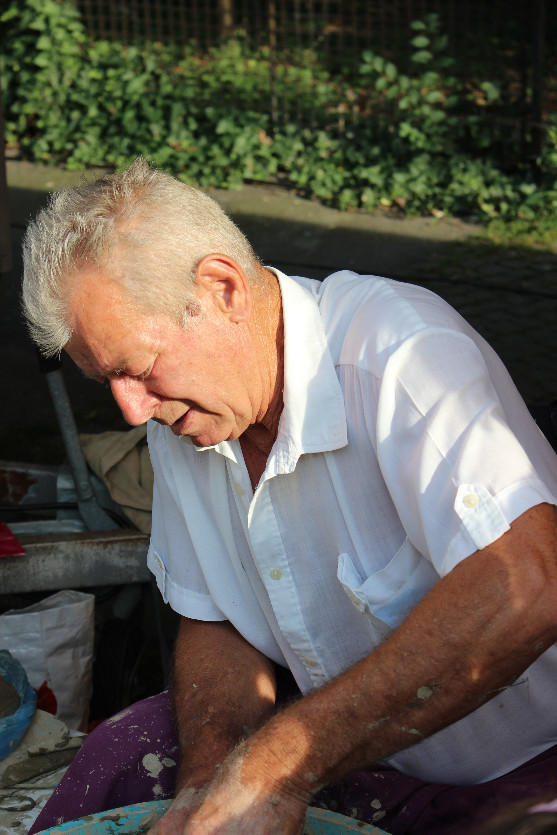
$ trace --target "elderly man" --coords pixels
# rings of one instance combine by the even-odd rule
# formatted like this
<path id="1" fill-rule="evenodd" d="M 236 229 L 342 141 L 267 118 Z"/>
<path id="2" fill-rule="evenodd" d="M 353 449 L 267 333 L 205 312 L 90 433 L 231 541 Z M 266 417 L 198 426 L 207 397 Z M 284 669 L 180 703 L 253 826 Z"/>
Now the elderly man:
<path id="1" fill-rule="evenodd" d="M 93 732 L 33 830 L 94 811 L 175 794 L 177 798 L 155 829 L 156 833 L 299 833 L 309 801 L 379 824 L 391 833 L 469 832 L 472 813 L 557 784 L 557 719 L 553 703 L 557 674 L 557 484 L 555 455 L 531 419 L 500 360 L 478 334 L 438 297 L 422 289 L 380 278 L 339 271 L 321 283 L 262 267 L 244 237 L 212 200 L 139 161 L 125 172 L 59 195 L 29 228 L 25 244 L 24 306 L 33 337 L 47 356 L 64 350 L 87 375 L 108 383 L 128 423 L 149 422 L 149 446 L 154 469 L 153 526 L 148 562 L 165 600 L 181 615 L 171 691 L 130 708 Z M 299 697 L 277 696 L 277 680 L 289 669 Z"/>

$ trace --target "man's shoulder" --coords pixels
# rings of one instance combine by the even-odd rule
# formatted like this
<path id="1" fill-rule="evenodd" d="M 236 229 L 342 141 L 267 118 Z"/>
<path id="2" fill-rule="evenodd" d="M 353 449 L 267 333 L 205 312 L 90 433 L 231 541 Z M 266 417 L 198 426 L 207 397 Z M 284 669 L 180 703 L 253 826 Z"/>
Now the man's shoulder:
<path id="1" fill-rule="evenodd" d="M 336 364 L 354 363 L 370 365 L 373 371 L 376 363 L 383 365 L 387 358 L 402 344 L 424 330 L 442 328 L 461 331 L 468 327 L 456 311 L 437 295 L 422 287 L 374 275 L 362 275 L 347 271 L 332 274 L 323 281 L 317 295 L 317 302 L 330 350 Z"/>
<path id="2" fill-rule="evenodd" d="M 373 274 L 360 274 L 346 270 L 333 273 L 320 282 L 317 290 L 313 290 L 317 298 L 322 316 L 331 315 L 333 311 L 348 316 L 363 312 L 368 316 L 386 323 L 393 319 L 407 327 L 415 327 L 418 322 L 426 324 L 430 321 L 433 325 L 441 316 L 443 320 L 455 313 L 450 305 L 433 292 L 424 287 L 392 278 L 384 277 Z"/>

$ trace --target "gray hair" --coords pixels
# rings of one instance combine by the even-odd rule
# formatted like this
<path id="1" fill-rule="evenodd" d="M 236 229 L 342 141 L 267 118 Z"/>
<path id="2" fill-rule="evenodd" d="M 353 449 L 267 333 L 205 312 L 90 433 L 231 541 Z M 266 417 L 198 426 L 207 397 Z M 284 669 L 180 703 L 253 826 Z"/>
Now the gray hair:
<path id="1" fill-rule="evenodd" d="M 54 194 L 46 207 L 28 227 L 23 244 L 24 268 L 22 300 L 24 312 L 32 338 L 45 356 L 58 355 L 71 337 L 69 305 L 73 280 L 85 270 L 101 270 L 124 290 L 132 304 L 148 315 L 164 313 L 185 324 L 189 314 L 198 307 L 194 283 L 196 267 L 204 255 L 222 253 L 234 259 L 252 283 L 259 281 L 260 264 L 245 236 L 212 198 L 166 174 L 150 167 L 144 159 L 138 158 L 125 172 L 105 176 L 95 182 Z"/>

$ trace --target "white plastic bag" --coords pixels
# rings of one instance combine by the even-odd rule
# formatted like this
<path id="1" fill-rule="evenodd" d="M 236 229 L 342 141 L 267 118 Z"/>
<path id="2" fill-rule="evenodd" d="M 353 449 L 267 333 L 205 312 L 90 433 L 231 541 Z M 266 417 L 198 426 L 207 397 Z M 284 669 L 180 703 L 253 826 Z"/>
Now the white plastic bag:
<path id="1" fill-rule="evenodd" d="M 56 717 L 75 730 L 86 731 L 92 687 L 92 673 L 94 630 L 94 595 L 72 590 L 63 590 L 25 609 L 9 610 L 0 616 L 0 649 L 6 649 L 22 664 L 32 687 L 38 691 L 45 682 L 54 694 L 57 704 Z"/>

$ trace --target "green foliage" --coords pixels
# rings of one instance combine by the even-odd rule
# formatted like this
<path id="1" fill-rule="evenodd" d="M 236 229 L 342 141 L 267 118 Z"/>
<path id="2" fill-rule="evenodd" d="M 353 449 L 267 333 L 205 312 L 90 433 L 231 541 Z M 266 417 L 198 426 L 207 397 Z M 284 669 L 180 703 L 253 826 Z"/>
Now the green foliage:
<path id="1" fill-rule="evenodd" d="M 0 17 L 0 72 L 3 85 L 6 137 L 28 159 L 75 169 L 112 165 L 119 168 L 140 153 L 185 181 L 202 186 L 236 187 L 249 180 L 283 182 L 302 194 L 343 209 L 358 208 L 372 211 L 382 207 L 408 214 L 459 215 L 492 224 L 554 224 L 557 213 L 557 123 L 549 129 L 544 157 L 537 162 L 542 181 L 533 181 L 530 172 L 507 166 L 515 140 L 505 118 L 513 101 L 500 82 L 485 78 L 465 79 L 448 52 L 448 41 L 435 14 L 413 23 L 411 71 L 403 73 L 395 62 L 368 50 L 363 52 L 356 77 L 330 76 L 312 50 L 271 62 L 268 48 L 253 49 L 242 32 L 201 56 L 191 44 L 179 50 L 157 43 L 89 42 L 79 15 L 70 0 L 12 0 Z M 292 115 L 288 125 L 272 124 L 273 102 Z"/>
<path id="2" fill-rule="evenodd" d="M 67 141 L 66 132 L 57 130 L 64 124 L 67 116 L 66 105 L 70 99 L 69 92 L 82 66 L 82 48 L 85 38 L 78 14 L 70 2 L 50 0 L 26 0 L 26 3 L 12 3 L 0 18 L 2 29 L 1 53 L 4 57 L 1 67 L 4 88 L 3 95 L 7 113 L 6 130 L 8 142 L 16 140 L 29 141 L 32 137 L 37 143 L 36 156 L 46 153 L 63 154 Z M 43 139 L 45 133 L 52 137 L 51 142 Z"/>

